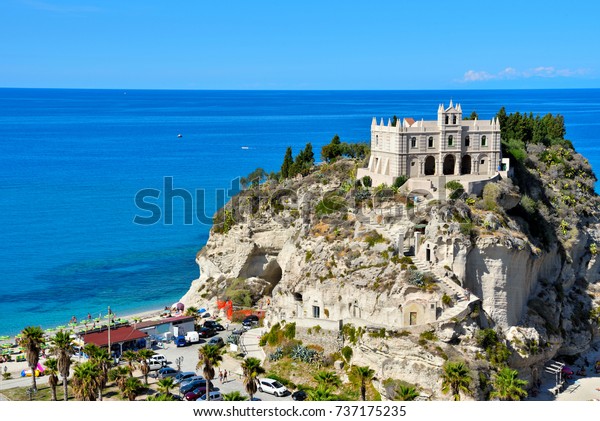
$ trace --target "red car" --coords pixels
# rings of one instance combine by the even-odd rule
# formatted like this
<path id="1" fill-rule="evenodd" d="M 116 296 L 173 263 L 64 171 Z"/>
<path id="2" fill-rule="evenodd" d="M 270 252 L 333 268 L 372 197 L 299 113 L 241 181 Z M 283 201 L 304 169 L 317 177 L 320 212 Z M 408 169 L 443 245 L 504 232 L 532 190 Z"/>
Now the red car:
<path id="1" fill-rule="evenodd" d="M 192 391 L 185 394 L 184 396 L 185 400 L 190 401 L 195 401 L 200 397 L 206 394 L 206 388 L 207 386 L 205 381 L 204 383 L 202 383 L 196 388 Z M 214 389 L 212 382 L 210 382 L 210 390 L 213 391 Z"/>

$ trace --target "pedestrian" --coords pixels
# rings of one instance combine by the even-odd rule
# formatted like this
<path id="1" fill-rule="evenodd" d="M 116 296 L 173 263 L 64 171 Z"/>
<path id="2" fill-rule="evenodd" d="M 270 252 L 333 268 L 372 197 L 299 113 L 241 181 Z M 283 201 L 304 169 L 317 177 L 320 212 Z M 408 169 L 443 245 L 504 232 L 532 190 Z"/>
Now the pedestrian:
<path id="1" fill-rule="evenodd" d="M 223 372 L 220 368 L 219 370 L 219 380 L 222 384 L 223 382 Z"/>
<path id="2" fill-rule="evenodd" d="M 227 370 L 224 370 L 223 375 L 223 383 L 227 382 L 227 374 L 228 376 Z"/>
<path id="3" fill-rule="evenodd" d="M 226 331 L 230 330 L 229 329 L 229 322 L 227 322 L 226 325 Z"/>
<path id="4" fill-rule="evenodd" d="M 465 288 L 466 297 L 467 301 L 470 301 L 470 292 L 468 288 Z"/>

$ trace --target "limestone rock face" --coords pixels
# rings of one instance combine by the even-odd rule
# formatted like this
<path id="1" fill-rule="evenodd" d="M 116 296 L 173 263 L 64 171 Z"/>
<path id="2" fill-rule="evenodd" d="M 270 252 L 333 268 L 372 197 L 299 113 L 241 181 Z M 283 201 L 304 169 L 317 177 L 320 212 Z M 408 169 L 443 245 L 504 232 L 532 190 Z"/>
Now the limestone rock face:
<path id="1" fill-rule="evenodd" d="M 295 321 L 298 327 L 307 328 L 317 326 L 335 333 L 344 324 L 413 335 L 413 340 L 397 337 L 372 345 L 365 341 L 354 347 L 353 364 L 373 366 L 382 378 L 400 378 L 439 394 L 441 368 L 445 360 L 427 347 L 415 345 L 420 332 L 433 330 L 440 346 L 455 348 L 456 358 L 472 362 L 481 349 L 469 350 L 478 328 L 493 327 L 505 332 L 507 345 L 513 352 L 511 365 L 534 377 L 533 368 L 558 354 L 575 354 L 588 348 L 599 337 L 597 324 L 590 323 L 590 311 L 600 305 L 600 257 L 590 251 L 600 242 L 600 226 L 594 218 L 572 222 L 568 229 L 571 237 L 568 243 L 541 246 L 528 234 L 526 225 L 517 217 L 510 217 L 503 211 L 494 212 L 468 205 L 463 201 L 441 203 L 434 201 L 420 203 L 407 214 L 400 194 L 391 193 L 382 199 L 373 196 L 352 204 L 344 194 L 343 181 L 333 172 L 319 178 L 313 174 L 302 183 L 295 181 L 294 199 L 284 200 L 275 209 L 266 205 L 250 217 L 240 220 L 226 233 L 212 232 L 207 244 L 196 257 L 201 273 L 181 300 L 186 306 L 209 307 L 232 280 L 244 279 L 253 296 L 267 295 L 266 322 Z M 326 207 L 322 198 L 332 194 L 345 201 L 346 208 L 319 214 L 314 209 Z M 512 209 L 519 203 L 516 192 L 502 185 L 499 205 L 504 209 Z M 433 282 L 428 288 L 424 282 L 424 274 Z"/>

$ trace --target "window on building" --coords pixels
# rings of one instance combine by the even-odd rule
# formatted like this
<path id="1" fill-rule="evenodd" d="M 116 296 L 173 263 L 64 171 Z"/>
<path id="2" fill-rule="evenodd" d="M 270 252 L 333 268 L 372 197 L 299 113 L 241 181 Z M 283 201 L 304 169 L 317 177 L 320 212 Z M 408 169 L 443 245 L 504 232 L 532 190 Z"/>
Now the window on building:
<path id="1" fill-rule="evenodd" d="M 470 137 L 468 136 L 465 137 L 465 141 L 464 143 L 466 147 L 469 147 L 470 145 Z"/>
<path id="2" fill-rule="evenodd" d="M 456 115 L 453 115 L 453 124 L 456 124 L 457 123 L 457 119 Z"/>
<path id="3" fill-rule="evenodd" d="M 415 312 L 410 312 L 409 317 L 409 324 L 412 326 L 417 324 L 417 313 Z"/>
<path id="4" fill-rule="evenodd" d="M 376 146 L 380 145 L 379 144 L 378 134 L 377 136 L 376 134 Z"/>
<path id="5" fill-rule="evenodd" d="M 428 139 L 428 146 L 429 148 L 433 148 L 434 146 L 434 139 L 431 135 Z"/>
<path id="6" fill-rule="evenodd" d="M 481 146 L 487 146 L 487 139 L 485 135 L 483 135 L 481 139 Z"/>
<path id="7" fill-rule="evenodd" d="M 454 136 L 450 135 L 448 137 L 448 146 L 453 146 L 453 137 Z"/>
<path id="8" fill-rule="evenodd" d="M 313 306 L 312 308 L 313 318 L 320 318 L 320 307 L 318 306 Z"/>
<path id="9" fill-rule="evenodd" d="M 417 140 L 416 137 L 412 137 L 411 140 L 411 146 L 412 148 L 416 148 L 417 144 Z"/>
<path id="10" fill-rule="evenodd" d="M 415 161 L 411 162 L 411 166 L 415 167 L 413 166 L 415 166 L 415 162 L 413 162 Z"/>
<path id="11" fill-rule="evenodd" d="M 445 116 L 445 124 L 448 124 L 449 122 L 449 116 Z"/>

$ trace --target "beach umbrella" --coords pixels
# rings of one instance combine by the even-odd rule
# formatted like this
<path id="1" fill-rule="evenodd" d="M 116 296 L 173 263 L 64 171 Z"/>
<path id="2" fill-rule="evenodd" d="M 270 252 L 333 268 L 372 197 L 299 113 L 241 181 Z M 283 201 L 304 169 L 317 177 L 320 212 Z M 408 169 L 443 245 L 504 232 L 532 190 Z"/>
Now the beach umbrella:
<path id="1" fill-rule="evenodd" d="M 202 308 L 198 310 L 198 313 L 202 314 L 203 313 L 207 311 L 205 308 Z"/>
<path id="2" fill-rule="evenodd" d="M 185 307 L 183 303 L 179 302 L 172 304 L 172 308 L 174 308 L 178 310 L 184 310 Z"/>

